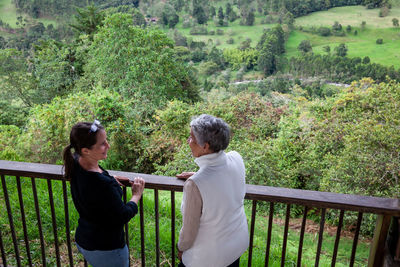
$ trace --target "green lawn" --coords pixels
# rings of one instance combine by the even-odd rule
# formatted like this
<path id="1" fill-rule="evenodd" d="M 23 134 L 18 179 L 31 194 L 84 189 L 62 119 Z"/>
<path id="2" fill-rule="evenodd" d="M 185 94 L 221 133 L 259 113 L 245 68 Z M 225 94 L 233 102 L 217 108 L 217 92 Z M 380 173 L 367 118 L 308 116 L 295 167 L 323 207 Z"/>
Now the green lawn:
<path id="1" fill-rule="evenodd" d="M 337 20 L 344 28 L 348 25 L 352 25 L 352 32 L 343 37 L 332 36 L 324 37 L 315 34 L 307 33 L 296 30 L 291 33 L 286 45 L 286 56 L 289 58 L 300 54 L 297 47 L 302 40 L 310 40 L 314 53 L 323 53 L 323 47 L 329 45 L 331 49 L 332 54 L 335 47 L 342 43 L 347 43 L 349 57 L 362 57 L 369 56 L 372 62 L 388 66 L 394 65 L 395 69 L 400 67 L 400 54 L 399 50 L 400 42 L 400 28 L 394 28 L 391 21 L 394 14 L 400 19 L 400 8 L 393 8 L 389 16 L 384 18 L 378 18 L 379 9 L 369 10 L 361 6 L 351 6 L 349 7 L 334 8 L 327 11 L 316 12 L 307 16 L 296 19 L 296 25 L 307 27 L 313 26 L 317 27 L 322 26 L 326 26 L 330 27 Z M 360 27 L 362 21 L 366 21 L 366 28 L 362 31 Z M 378 38 L 383 38 L 383 45 L 375 44 Z M 353 34 L 354 30 L 358 30 L 358 35 Z"/>

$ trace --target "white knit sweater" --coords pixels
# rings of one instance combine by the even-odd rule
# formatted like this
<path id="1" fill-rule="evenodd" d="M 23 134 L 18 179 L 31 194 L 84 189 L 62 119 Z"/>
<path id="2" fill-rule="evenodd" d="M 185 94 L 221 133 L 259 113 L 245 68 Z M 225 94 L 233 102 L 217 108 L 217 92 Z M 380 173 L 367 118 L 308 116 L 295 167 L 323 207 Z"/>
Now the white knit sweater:
<path id="1" fill-rule="evenodd" d="M 194 181 L 198 188 L 202 197 L 203 205 L 202 214 L 200 218 L 200 224 L 198 233 L 192 247 L 185 251 L 182 256 L 183 262 L 187 267 L 225 267 L 232 263 L 244 253 L 248 247 L 249 243 L 248 226 L 243 204 L 246 189 L 245 186 L 245 169 L 243 161 L 240 155 L 236 152 L 225 153 L 223 150 L 219 152 L 205 155 L 195 159 L 195 161 L 200 168 L 198 172 L 190 178 Z"/>

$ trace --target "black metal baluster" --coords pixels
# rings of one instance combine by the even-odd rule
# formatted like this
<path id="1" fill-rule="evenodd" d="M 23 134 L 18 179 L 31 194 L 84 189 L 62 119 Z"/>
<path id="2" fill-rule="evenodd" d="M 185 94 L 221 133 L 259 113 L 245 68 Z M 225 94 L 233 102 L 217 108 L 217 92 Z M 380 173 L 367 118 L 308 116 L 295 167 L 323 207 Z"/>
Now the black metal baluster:
<path id="1" fill-rule="evenodd" d="M 284 233 L 283 240 L 282 251 L 281 262 L 281 266 L 283 267 L 285 264 L 286 250 L 287 242 L 288 230 L 289 226 L 290 212 L 291 205 L 289 204 L 287 204 L 286 214 L 285 223 Z"/>
<path id="2" fill-rule="evenodd" d="M 64 180 L 62 181 L 63 193 L 64 208 L 65 224 L 66 231 L 67 247 L 68 251 L 69 263 L 71 267 L 73 266 L 73 257 L 71 245 L 70 231 L 69 218 L 68 198 L 67 191 L 66 181 Z"/>
<path id="3" fill-rule="evenodd" d="M 316 257 L 315 262 L 315 267 L 317 267 L 319 266 L 319 262 L 321 250 L 323 238 L 324 227 L 325 221 L 326 208 L 323 208 L 322 211 L 320 225 L 319 233 L 319 237 L 318 241 Z"/>
<path id="4" fill-rule="evenodd" d="M 52 183 L 50 179 L 47 179 L 48 190 L 50 205 L 51 209 L 52 223 L 54 238 L 54 242 L 56 254 L 56 258 L 57 266 L 61 266 L 59 249 L 58 240 L 57 226 L 55 213 L 54 202 L 52 187 Z"/>
<path id="5" fill-rule="evenodd" d="M 46 265 L 45 246 L 42 229 L 42 225 L 41 221 L 40 212 L 37 194 L 37 190 L 36 185 L 35 178 L 31 178 L 32 190 L 34 199 L 36 215 L 37 219 L 39 235 L 40 239 L 41 249 L 42 262 L 43 266 L 47 266 Z"/>
<path id="6" fill-rule="evenodd" d="M 18 267 L 19 266 L 21 266 L 19 251 L 16 235 L 14 225 L 11 208 L 9 198 L 6 184 L 5 177 L 4 175 L 1 175 L 2 184 L 5 202 L 6 202 L 6 208 L 7 210 L 10 227 L 14 247 L 15 255 Z"/>
<path id="7" fill-rule="evenodd" d="M 0 246 L 1 256 L 3 264 L 3 266 L 7 266 L 7 261 L 5 253 L 3 243 L 2 236 L 1 227 L 0 230 Z"/>
<path id="8" fill-rule="evenodd" d="M 171 248 L 172 266 L 175 266 L 175 191 L 173 190 L 171 190 Z"/>
<path id="9" fill-rule="evenodd" d="M 140 225 L 141 243 L 141 261 L 142 267 L 145 267 L 145 246 L 144 229 L 144 214 L 143 209 L 144 211 L 143 199 L 143 195 L 140 200 L 139 214 L 140 216 Z"/>
<path id="10" fill-rule="evenodd" d="M 274 208 L 274 203 L 272 202 L 270 202 L 269 214 L 268 227 L 267 240 L 265 258 L 265 266 L 267 267 L 269 263 L 269 257 L 271 241 L 272 231 L 273 218 Z"/>
<path id="11" fill-rule="evenodd" d="M 307 213 L 308 211 L 308 207 L 306 206 L 305 205 L 304 210 L 302 222 L 300 236 L 298 252 L 297 265 L 299 267 L 301 267 L 302 249 L 303 247 L 304 235 L 306 223 Z"/>
<path id="12" fill-rule="evenodd" d="M 29 266 L 32 266 L 32 262 L 30 253 L 30 249 L 28 237 L 27 232 L 26 221 L 22 193 L 20 178 L 19 176 L 16 176 L 17 187 L 19 200 L 21 217 L 22 221 L 23 230 L 24 234 L 24 240 L 27 254 L 28 262 Z"/>
<path id="13" fill-rule="evenodd" d="M 358 242 L 358 240 L 360 229 L 361 224 L 363 215 L 363 213 L 361 212 L 358 213 L 357 225 L 353 242 L 352 251 L 350 261 L 350 267 L 353 267 L 355 259 L 356 250 Z"/>
<path id="14" fill-rule="evenodd" d="M 341 229 L 343 224 L 344 210 L 341 210 L 340 212 L 339 221 L 336 234 L 334 249 L 332 259 L 331 267 L 335 267 L 337 255 L 338 247 L 340 239 Z"/>
<path id="15" fill-rule="evenodd" d="M 251 267 L 252 259 L 253 242 L 254 234 L 255 222 L 256 214 L 256 210 L 257 200 L 253 200 L 252 205 L 251 225 L 250 232 L 250 241 L 249 245 L 248 262 L 248 267 Z"/>
<path id="16" fill-rule="evenodd" d="M 155 217 L 155 228 L 156 254 L 156 266 L 158 267 L 160 264 L 160 259 L 159 236 L 159 205 L 158 194 L 158 190 L 156 189 L 154 189 L 154 193 Z"/>

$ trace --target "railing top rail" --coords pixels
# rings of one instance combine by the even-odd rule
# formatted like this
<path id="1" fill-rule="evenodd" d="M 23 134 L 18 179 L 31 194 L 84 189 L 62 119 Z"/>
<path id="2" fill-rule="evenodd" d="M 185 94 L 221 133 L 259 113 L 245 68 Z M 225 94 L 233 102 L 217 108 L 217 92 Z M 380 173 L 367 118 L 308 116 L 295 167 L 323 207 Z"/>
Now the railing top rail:
<path id="1" fill-rule="evenodd" d="M 247 199 L 296 204 L 312 207 L 330 208 L 366 212 L 366 213 L 387 214 L 395 216 L 400 216 L 400 203 L 399 199 L 394 199 L 375 197 L 314 191 L 254 185 L 247 185 L 246 196 Z M 58 165 L 8 161 L 0 160 L 0 175 L 8 175 L 63 180 L 62 166 Z M 119 171 L 109 171 L 113 175 L 119 175 L 131 178 L 138 176 L 143 177 L 146 181 L 146 188 L 164 190 L 182 191 L 184 182 L 174 177 L 161 176 Z"/>

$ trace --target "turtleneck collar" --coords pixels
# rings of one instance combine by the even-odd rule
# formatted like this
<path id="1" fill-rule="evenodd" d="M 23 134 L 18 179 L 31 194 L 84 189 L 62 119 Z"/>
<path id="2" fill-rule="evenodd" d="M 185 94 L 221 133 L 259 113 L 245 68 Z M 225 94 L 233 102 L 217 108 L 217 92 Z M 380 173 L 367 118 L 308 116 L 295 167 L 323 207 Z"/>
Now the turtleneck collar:
<path id="1" fill-rule="evenodd" d="M 213 153 L 205 155 L 199 157 L 194 160 L 197 165 L 201 168 L 207 166 L 217 166 L 222 164 L 226 162 L 226 155 L 224 151 L 222 150 L 216 153 Z"/>

